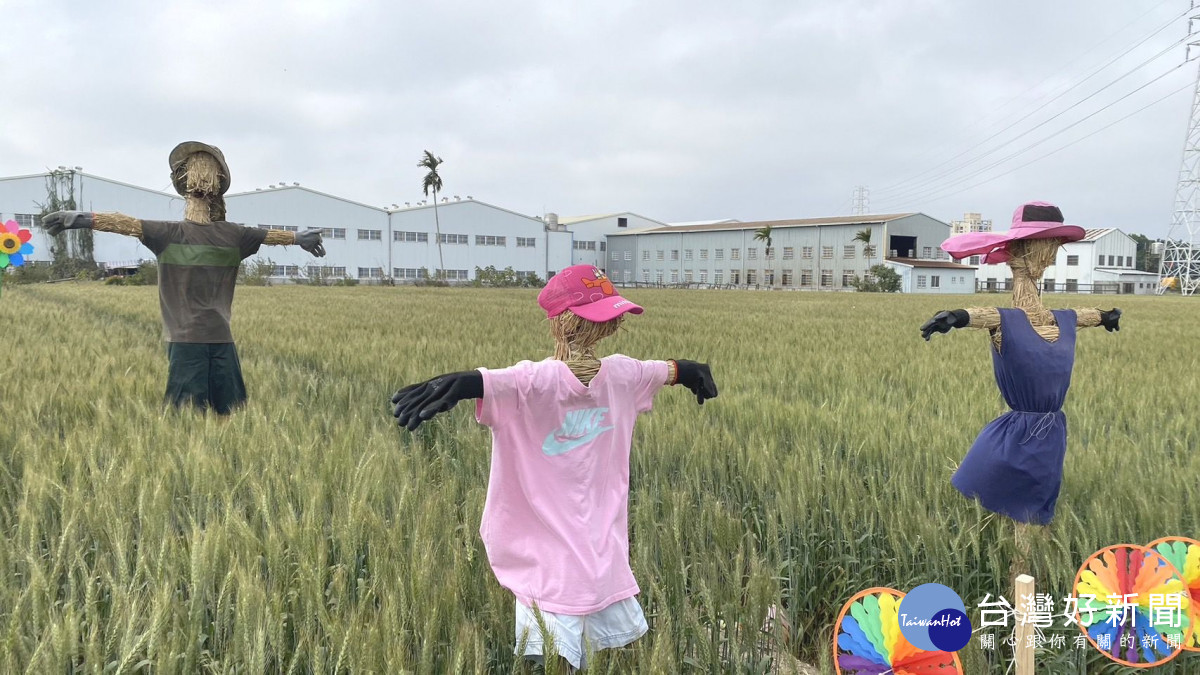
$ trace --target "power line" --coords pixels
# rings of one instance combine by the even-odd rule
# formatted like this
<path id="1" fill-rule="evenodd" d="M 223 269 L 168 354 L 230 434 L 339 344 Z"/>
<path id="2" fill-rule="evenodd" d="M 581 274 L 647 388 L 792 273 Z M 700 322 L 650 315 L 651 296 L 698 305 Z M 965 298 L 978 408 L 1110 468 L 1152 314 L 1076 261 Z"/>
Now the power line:
<path id="1" fill-rule="evenodd" d="M 1045 77 L 1036 84 L 1016 95 L 1011 97 L 996 107 L 986 116 L 972 125 L 970 132 L 982 131 L 996 121 L 1012 118 L 1012 114 L 1004 115 L 998 114 L 1011 104 L 1019 100 L 1040 87 L 1061 72 L 1115 37 L 1122 34 L 1129 28 L 1142 19 L 1172 0 L 1161 0 L 1158 4 L 1147 10 L 1118 29 L 1097 42 L 1061 66 L 1052 70 L 1050 74 Z M 922 161 L 934 153 L 932 147 L 915 158 L 914 162 Z M 905 182 L 923 174 L 918 174 L 909 178 L 881 189 L 883 191 L 894 189 Z M 1047 94 L 1043 94 L 1032 101 L 1031 106 L 1043 100 Z M 1177 15 L 1170 20 L 1167 25 L 1178 20 L 1183 15 Z"/>
<path id="2" fill-rule="evenodd" d="M 1189 82 L 1183 86 L 1136 110 L 1104 126 L 1059 147 L 1052 151 L 1011 169 L 980 182 L 946 194 L 929 198 L 924 201 L 930 202 L 937 201 L 980 187 L 1060 152 L 1109 128 L 1194 86 L 1194 82 Z"/>
<path id="3" fill-rule="evenodd" d="M 931 191 L 937 191 L 941 186 L 936 185 L 937 181 L 963 169 L 989 156 L 1055 120 L 1131 75 L 1153 61 L 1159 58 L 1190 38 L 1185 37 L 1106 85 L 1059 112 L 997 146 L 973 158 L 959 164 L 904 190 L 890 199 L 894 200 L 908 200 Z M 1133 91 L 1038 142 L 1044 142 L 1090 118 L 1158 80 L 1182 66 L 1182 63 Z M 977 175 L 978 172 L 968 175 Z"/>
<path id="4" fill-rule="evenodd" d="M 1163 5 L 1174 0 L 1161 0 L 1158 4 L 1147 10 L 1098 42 L 1062 66 L 1056 69 L 1032 87 L 1000 104 L 993 112 L 993 115 L 1052 79 L 1056 73 L 1074 64 L 1103 44 L 1115 37 L 1125 32 L 1125 30 L 1156 10 Z M 1184 15 L 1180 14 L 1172 18 L 1168 25 L 1176 21 Z"/>
<path id="5" fill-rule="evenodd" d="M 1048 141 L 1066 131 L 1084 122 L 1169 75 L 1186 64 L 1181 63 L 1173 68 L 1109 104 L 1064 128 L 1009 155 L 985 167 L 968 174 L 948 184 L 924 191 L 910 199 L 922 198 L 935 194 L 944 189 L 961 183 L 1002 164 Z"/>
<path id="6" fill-rule="evenodd" d="M 896 191 L 902 186 L 910 183 L 951 163 L 1011 129 L 1044 109 L 1083 84 L 1159 34 L 1167 28 L 1174 24 L 1191 9 L 1175 16 L 1157 29 L 1099 67 L 1052 98 L 1005 127 L 937 165 L 892 185 L 882 188 L 877 192 L 884 193 Z M 1139 68 L 1187 40 L 1187 36 L 1137 67 Z M 938 174 L 932 178 L 917 181 L 923 183 L 934 180 L 961 167 L 959 166 Z M 1130 71 L 1105 87 L 1105 88 L 1134 72 Z M 902 193 L 911 188 L 905 188 Z"/>

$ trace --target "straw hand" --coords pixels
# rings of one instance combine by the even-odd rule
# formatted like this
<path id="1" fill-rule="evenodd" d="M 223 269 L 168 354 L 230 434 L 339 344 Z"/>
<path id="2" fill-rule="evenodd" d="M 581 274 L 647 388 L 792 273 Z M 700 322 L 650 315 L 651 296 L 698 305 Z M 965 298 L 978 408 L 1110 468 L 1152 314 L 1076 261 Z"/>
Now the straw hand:
<path id="1" fill-rule="evenodd" d="M 477 371 L 466 371 L 442 375 L 427 381 L 408 386 L 398 391 L 391 399 L 391 403 L 395 405 L 393 412 L 399 426 L 404 427 L 411 431 L 415 430 L 420 424 L 437 414 L 452 409 L 461 399 L 480 398 L 484 395 L 482 374 Z"/>
<path id="2" fill-rule="evenodd" d="M 321 229 L 307 229 L 296 234 L 296 243 L 303 249 L 318 257 L 323 257 L 326 253 L 322 243 Z"/>
<path id="3" fill-rule="evenodd" d="M 960 328 L 968 326 L 970 322 L 969 314 L 963 309 L 939 312 L 921 326 L 921 333 L 924 340 L 929 341 L 933 333 L 947 333 L 954 328 Z"/>
<path id="4" fill-rule="evenodd" d="M 696 396 L 698 404 L 703 405 L 705 400 L 715 398 L 718 394 L 718 390 L 708 365 L 688 360 L 676 360 L 677 376 L 677 382 L 692 391 Z"/>
<path id="5" fill-rule="evenodd" d="M 93 225 L 93 214 L 89 212 L 75 211 L 59 211 L 48 214 L 41 219 L 42 225 L 51 236 L 55 236 L 69 229 L 90 229 Z"/>
<path id="6" fill-rule="evenodd" d="M 1122 314 L 1121 310 L 1117 308 L 1113 308 L 1112 310 L 1100 312 L 1101 320 L 1100 325 L 1110 332 L 1120 331 L 1119 323 L 1119 319 Z"/>

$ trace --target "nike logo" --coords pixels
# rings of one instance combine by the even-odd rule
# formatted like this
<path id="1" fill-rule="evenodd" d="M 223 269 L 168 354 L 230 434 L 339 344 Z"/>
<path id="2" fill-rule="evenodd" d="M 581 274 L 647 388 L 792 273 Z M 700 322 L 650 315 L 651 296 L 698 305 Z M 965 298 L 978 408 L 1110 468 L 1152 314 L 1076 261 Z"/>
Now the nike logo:
<path id="1" fill-rule="evenodd" d="M 555 431 L 548 435 L 543 443 L 542 450 L 548 456 L 554 456 L 566 453 L 590 442 L 603 433 L 612 429 L 612 426 L 601 426 L 604 421 L 604 415 L 608 412 L 608 408 L 593 408 L 588 409 L 569 411 L 560 427 Z"/>

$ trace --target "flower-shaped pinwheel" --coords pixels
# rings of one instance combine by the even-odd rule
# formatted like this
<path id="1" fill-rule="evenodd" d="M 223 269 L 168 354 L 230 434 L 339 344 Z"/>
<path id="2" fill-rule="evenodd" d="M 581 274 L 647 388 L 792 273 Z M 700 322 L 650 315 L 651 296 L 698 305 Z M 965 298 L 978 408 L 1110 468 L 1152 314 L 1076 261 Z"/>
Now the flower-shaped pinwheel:
<path id="1" fill-rule="evenodd" d="M 21 229 L 16 221 L 8 220 L 0 229 L 0 271 L 10 266 L 18 267 L 24 264 L 24 257 L 34 252 L 33 244 L 28 243 L 32 236 L 28 229 Z"/>

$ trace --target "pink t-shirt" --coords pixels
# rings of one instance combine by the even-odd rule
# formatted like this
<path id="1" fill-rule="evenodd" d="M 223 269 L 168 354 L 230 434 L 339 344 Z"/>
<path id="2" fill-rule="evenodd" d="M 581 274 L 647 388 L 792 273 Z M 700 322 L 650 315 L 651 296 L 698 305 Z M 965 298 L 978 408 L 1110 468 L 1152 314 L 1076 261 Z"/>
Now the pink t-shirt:
<path id="1" fill-rule="evenodd" d="M 600 371 L 585 387 L 561 360 L 523 361 L 509 368 L 494 370 L 481 368 L 485 393 L 476 403 L 476 420 L 492 429 L 493 443 L 490 476 L 480 533 L 497 580 L 527 606 L 538 605 L 543 611 L 579 615 L 597 611 L 640 592 L 629 564 L 628 513 L 629 465 L 633 428 L 638 414 L 651 410 L 654 395 L 665 383 L 669 371 L 666 361 L 641 361 L 620 355 L 602 358 Z"/>

